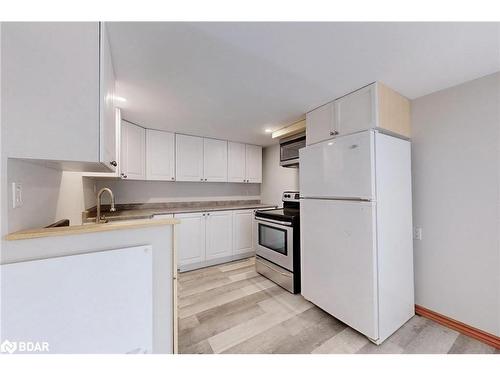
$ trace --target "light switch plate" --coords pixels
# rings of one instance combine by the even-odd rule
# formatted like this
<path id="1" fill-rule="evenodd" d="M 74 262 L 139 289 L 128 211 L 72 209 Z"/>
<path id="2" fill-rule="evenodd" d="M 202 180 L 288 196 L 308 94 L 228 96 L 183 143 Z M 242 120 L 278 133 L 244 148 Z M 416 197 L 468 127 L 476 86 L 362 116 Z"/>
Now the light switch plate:
<path id="1" fill-rule="evenodd" d="M 417 227 L 414 228 L 414 235 L 413 233 L 414 240 L 422 240 L 422 228 L 417 226 Z"/>
<path id="2" fill-rule="evenodd" d="M 12 182 L 12 186 L 12 187 L 13 208 L 18 208 L 22 207 L 23 203 L 22 196 L 22 187 L 21 183 Z"/>

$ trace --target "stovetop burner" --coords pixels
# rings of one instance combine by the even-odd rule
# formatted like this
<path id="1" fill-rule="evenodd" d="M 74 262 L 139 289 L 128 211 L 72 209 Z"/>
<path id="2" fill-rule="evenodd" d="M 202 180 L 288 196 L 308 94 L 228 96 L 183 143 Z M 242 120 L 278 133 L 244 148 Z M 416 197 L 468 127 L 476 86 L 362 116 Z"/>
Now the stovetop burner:
<path id="1" fill-rule="evenodd" d="M 287 191 L 283 193 L 283 207 L 281 208 L 273 209 L 257 210 L 254 216 L 283 222 L 287 222 L 291 224 L 295 224 L 299 222 L 300 218 L 300 214 L 299 193 Z"/>
<path id="2" fill-rule="evenodd" d="M 300 212 L 299 208 L 289 208 L 285 207 L 283 208 L 264 210 L 258 210 L 256 213 L 256 217 L 268 218 L 269 219 L 281 221 L 286 221 L 292 223 L 299 220 L 300 216 Z"/>

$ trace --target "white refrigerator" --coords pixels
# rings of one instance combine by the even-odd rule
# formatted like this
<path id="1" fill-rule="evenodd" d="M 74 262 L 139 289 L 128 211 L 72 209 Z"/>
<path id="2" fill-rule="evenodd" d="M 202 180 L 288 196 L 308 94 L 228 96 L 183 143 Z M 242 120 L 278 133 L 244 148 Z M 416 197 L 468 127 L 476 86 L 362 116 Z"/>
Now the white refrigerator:
<path id="1" fill-rule="evenodd" d="M 300 149 L 301 280 L 303 297 L 366 336 L 374 343 L 380 344 L 414 315 L 413 252 L 412 227 L 411 158 L 410 142 L 375 131 L 371 130 L 335 138 Z"/>

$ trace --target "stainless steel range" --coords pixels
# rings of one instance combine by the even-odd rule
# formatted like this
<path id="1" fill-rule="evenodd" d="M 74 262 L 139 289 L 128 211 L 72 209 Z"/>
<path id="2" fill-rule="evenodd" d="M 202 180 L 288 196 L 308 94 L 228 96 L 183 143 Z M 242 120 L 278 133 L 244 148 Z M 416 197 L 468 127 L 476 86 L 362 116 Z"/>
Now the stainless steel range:
<path id="1" fill-rule="evenodd" d="M 287 290 L 293 293 L 300 293 L 300 215 L 299 192 L 293 191 L 285 191 L 282 196 L 283 208 L 259 210 L 255 211 L 256 229 L 256 271 Z"/>

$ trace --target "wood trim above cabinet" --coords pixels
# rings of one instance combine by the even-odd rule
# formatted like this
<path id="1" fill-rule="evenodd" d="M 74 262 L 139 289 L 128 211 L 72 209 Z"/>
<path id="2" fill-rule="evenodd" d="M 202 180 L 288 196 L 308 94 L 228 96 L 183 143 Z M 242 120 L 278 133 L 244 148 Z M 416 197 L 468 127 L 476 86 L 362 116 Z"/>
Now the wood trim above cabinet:
<path id="1" fill-rule="evenodd" d="M 378 127 L 384 129 L 393 133 L 402 135 L 408 138 L 411 138 L 411 126 L 410 101 L 405 97 L 390 88 L 379 82 L 377 83 L 378 117 Z"/>
<path id="2" fill-rule="evenodd" d="M 280 129 L 273 132 L 272 133 L 272 138 L 282 138 L 290 136 L 304 132 L 306 129 L 306 122 L 305 118 L 303 119 L 298 121 L 292 124 Z"/>
<path id="3" fill-rule="evenodd" d="M 415 305 L 415 312 L 416 314 L 427 318 L 447 327 L 480 341 L 497 349 L 500 349 L 500 337 L 494 335 L 481 330 L 433 311 L 419 305 Z"/>

